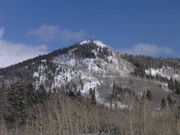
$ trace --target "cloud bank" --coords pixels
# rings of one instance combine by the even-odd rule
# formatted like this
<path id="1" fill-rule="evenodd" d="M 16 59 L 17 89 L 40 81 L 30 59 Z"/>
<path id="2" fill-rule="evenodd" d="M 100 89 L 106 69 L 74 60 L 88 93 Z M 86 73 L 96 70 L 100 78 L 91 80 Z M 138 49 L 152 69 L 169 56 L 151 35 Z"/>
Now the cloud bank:
<path id="1" fill-rule="evenodd" d="M 148 55 L 152 56 L 165 55 L 170 55 L 174 52 L 169 48 L 165 47 L 163 47 L 156 45 L 145 43 L 139 43 L 133 46 L 133 47 L 128 49 L 124 49 L 124 52 L 132 54 Z"/>
<path id="2" fill-rule="evenodd" d="M 46 45 L 33 45 L 21 43 L 14 43 L 10 41 L 3 39 L 4 32 L 4 28 L 0 28 L 0 67 L 6 67 L 10 65 L 15 64 L 22 61 L 27 59 L 32 58 L 41 54 L 44 54 L 48 52 L 47 49 Z"/>
<path id="3" fill-rule="evenodd" d="M 43 41 L 52 41 L 56 40 L 62 42 L 69 42 L 77 40 L 81 40 L 87 37 L 87 33 L 84 31 L 75 31 L 67 29 L 63 29 L 58 26 L 52 25 L 43 25 L 38 28 L 33 30 L 32 30 L 28 32 L 27 33 L 28 37 L 29 36 L 35 37 Z"/>

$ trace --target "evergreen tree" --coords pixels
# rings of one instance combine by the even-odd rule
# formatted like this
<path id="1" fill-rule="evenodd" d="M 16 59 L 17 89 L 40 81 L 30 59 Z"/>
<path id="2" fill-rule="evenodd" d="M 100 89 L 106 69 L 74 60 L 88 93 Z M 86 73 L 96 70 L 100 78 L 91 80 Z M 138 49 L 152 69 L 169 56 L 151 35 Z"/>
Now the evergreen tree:
<path id="1" fill-rule="evenodd" d="M 90 88 L 89 92 L 91 96 L 91 102 L 92 104 L 96 104 L 96 98 L 95 93 L 95 89 Z"/>
<path id="2" fill-rule="evenodd" d="M 175 88 L 173 79 L 171 77 L 170 80 L 168 82 L 168 88 L 173 91 L 174 91 Z"/>
<path id="3" fill-rule="evenodd" d="M 162 98 L 161 101 L 161 109 L 163 109 L 167 107 L 167 103 L 165 98 Z"/>
<path id="4" fill-rule="evenodd" d="M 42 103 L 47 99 L 48 95 L 48 94 L 43 85 L 40 85 L 38 90 L 37 93 L 37 100 L 41 103 Z"/>
<path id="5" fill-rule="evenodd" d="M 180 93 L 180 83 L 179 82 L 175 80 L 174 85 L 175 83 L 175 93 L 179 95 Z"/>
<path id="6" fill-rule="evenodd" d="M 81 92 L 82 91 L 78 90 L 76 95 L 77 97 L 81 97 Z"/>
<path id="7" fill-rule="evenodd" d="M 11 120 L 9 121 L 14 121 L 16 119 L 20 121 L 20 122 L 24 122 L 26 115 L 25 108 L 26 110 L 26 102 L 27 104 L 26 97 L 26 93 L 23 85 L 19 82 L 15 83 L 15 84 L 11 86 L 11 89 L 8 94 L 8 99 L 10 106 L 10 108 L 9 108 L 11 111 L 7 119 Z"/>
<path id="8" fill-rule="evenodd" d="M 167 98 L 168 103 L 171 107 L 174 103 L 174 102 L 170 95 L 168 95 Z"/>
<path id="9" fill-rule="evenodd" d="M 35 89 L 32 84 L 33 83 L 31 83 L 27 85 L 26 88 L 26 95 L 27 103 L 28 105 L 32 105 L 36 103 L 37 103 L 36 98 L 36 94 L 37 90 L 36 92 Z"/>
<path id="10" fill-rule="evenodd" d="M 146 95 L 146 99 L 150 101 L 152 100 L 152 92 L 149 90 L 147 90 Z"/>
<path id="11" fill-rule="evenodd" d="M 117 92 L 118 86 L 114 83 L 113 82 L 113 86 L 112 97 L 113 99 L 117 99 Z"/>
<path id="12" fill-rule="evenodd" d="M 80 76 L 79 79 L 80 79 L 79 82 L 81 87 L 81 91 L 83 89 L 84 85 L 82 80 Z"/>
<path id="13" fill-rule="evenodd" d="M 69 90 L 68 95 L 72 97 L 75 97 L 75 92 L 71 90 Z"/>

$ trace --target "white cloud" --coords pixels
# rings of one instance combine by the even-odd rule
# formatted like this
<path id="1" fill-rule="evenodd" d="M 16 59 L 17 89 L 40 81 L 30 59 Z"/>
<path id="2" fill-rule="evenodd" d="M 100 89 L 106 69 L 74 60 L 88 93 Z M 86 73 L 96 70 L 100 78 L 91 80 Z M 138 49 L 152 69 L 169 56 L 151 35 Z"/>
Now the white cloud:
<path id="1" fill-rule="evenodd" d="M 46 45 L 29 45 L 21 43 L 14 43 L 10 41 L 3 39 L 4 29 L 5 28 L 0 28 L 0 67 L 5 67 L 22 61 L 39 55 L 42 54 L 47 53 L 47 49 Z"/>
<path id="2" fill-rule="evenodd" d="M 50 25 L 43 25 L 38 28 L 34 30 L 32 30 L 28 32 L 27 33 L 28 36 L 31 36 L 36 37 L 41 40 L 46 41 L 59 40 L 57 41 L 66 42 L 78 40 L 81 40 L 86 37 L 87 37 L 87 33 L 84 31 L 74 31 L 67 29 L 63 29 L 58 26 Z"/>
<path id="3" fill-rule="evenodd" d="M 173 52 L 170 48 L 164 47 L 163 47 L 156 45 L 145 43 L 139 43 L 133 46 L 133 47 L 129 49 L 125 49 L 125 52 L 133 54 L 149 55 L 154 56 L 163 54 L 168 55 L 172 54 Z"/>

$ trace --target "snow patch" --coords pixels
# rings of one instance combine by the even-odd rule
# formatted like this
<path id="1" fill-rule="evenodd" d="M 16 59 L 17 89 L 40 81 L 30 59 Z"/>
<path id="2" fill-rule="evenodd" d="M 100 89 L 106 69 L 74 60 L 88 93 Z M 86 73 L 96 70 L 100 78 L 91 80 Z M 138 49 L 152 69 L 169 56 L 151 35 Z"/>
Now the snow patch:
<path id="1" fill-rule="evenodd" d="M 97 65 L 95 62 L 95 59 L 85 58 L 84 60 L 83 58 L 83 63 L 86 67 L 87 66 L 89 71 L 96 71 L 96 72 L 101 70 Z"/>
<path id="2" fill-rule="evenodd" d="M 91 76 L 89 76 L 84 73 L 81 75 L 81 79 L 84 81 L 83 88 L 81 91 L 82 94 L 88 95 L 89 94 L 89 90 L 92 89 L 98 88 L 97 87 L 99 84 L 100 86 L 100 81 L 98 79 Z"/>
<path id="3" fill-rule="evenodd" d="M 46 77 L 45 71 L 47 67 L 46 65 L 41 65 L 38 67 L 38 71 L 36 72 L 34 72 L 33 77 L 35 80 L 34 84 L 36 89 L 38 89 L 41 84 L 45 84 L 45 83 L 47 79 L 47 75 Z"/>
<path id="4" fill-rule="evenodd" d="M 117 101 L 112 102 L 111 104 L 107 102 L 103 103 L 102 104 L 107 107 L 111 109 L 123 109 L 121 110 L 126 109 L 130 108 L 129 107 L 128 105 L 121 103 L 123 102 Z"/>
<path id="5" fill-rule="evenodd" d="M 46 59 L 43 59 L 40 61 L 46 63 Z"/>
<path id="6" fill-rule="evenodd" d="M 84 83 L 83 91 L 82 89 L 81 92 L 83 94 L 89 94 L 89 90 L 91 89 L 95 89 L 98 85 L 100 85 L 99 81 L 95 80 L 89 80 L 89 81 Z"/>
<path id="7" fill-rule="evenodd" d="M 95 50 L 90 51 L 93 53 L 94 53 L 95 56 L 99 55 L 97 54 L 99 53 Z"/>
<path id="8" fill-rule="evenodd" d="M 180 76 L 177 74 L 175 74 L 174 77 L 175 78 L 177 79 L 180 78 Z"/>
<path id="9" fill-rule="evenodd" d="M 167 83 L 160 83 L 162 88 L 164 88 L 162 89 L 167 92 L 171 92 L 173 91 L 169 90 L 168 85 Z"/>
<path id="10" fill-rule="evenodd" d="M 39 76 L 38 72 L 34 72 L 33 77 L 36 78 L 34 77 L 39 77 Z"/>
<path id="11" fill-rule="evenodd" d="M 80 46 L 81 45 L 87 44 L 92 42 L 92 40 L 84 40 L 80 42 Z"/>
<path id="12" fill-rule="evenodd" d="M 54 78 L 54 82 L 53 82 L 51 90 L 52 89 L 57 88 L 63 86 L 61 85 L 65 85 L 68 81 L 69 82 L 76 77 L 77 74 L 74 72 L 75 71 L 69 68 L 66 69 L 60 66 L 56 69 L 56 72 Z"/>
<path id="13" fill-rule="evenodd" d="M 103 48 L 103 47 L 107 47 L 106 46 L 102 41 L 98 40 L 94 40 L 93 42 L 97 45 Z"/>
<path id="14" fill-rule="evenodd" d="M 61 55 L 59 56 L 54 58 L 53 62 L 59 65 L 61 64 L 62 65 L 67 65 L 73 67 L 76 65 L 77 60 L 75 59 L 73 54 L 72 53 L 72 52 L 67 53 L 69 54 Z"/>
<path id="15" fill-rule="evenodd" d="M 172 78 L 164 72 L 164 68 L 160 68 L 154 69 L 155 68 L 150 68 L 146 70 L 145 69 L 145 73 L 148 75 L 151 75 L 155 77 L 157 75 L 162 76 L 160 77 L 165 77 L 169 79 Z"/>
<path id="16" fill-rule="evenodd" d="M 98 40 L 84 40 L 80 42 L 80 45 L 85 45 L 86 44 L 93 43 L 97 45 L 98 46 L 104 48 L 102 47 L 106 47 L 106 46 L 102 41 Z"/>

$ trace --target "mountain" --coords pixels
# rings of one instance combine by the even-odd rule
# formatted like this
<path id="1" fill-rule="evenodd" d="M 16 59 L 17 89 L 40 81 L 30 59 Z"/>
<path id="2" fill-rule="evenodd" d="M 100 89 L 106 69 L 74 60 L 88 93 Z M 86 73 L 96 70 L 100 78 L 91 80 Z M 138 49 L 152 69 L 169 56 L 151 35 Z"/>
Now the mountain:
<path id="1" fill-rule="evenodd" d="M 153 103 L 157 108 L 161 104 L 161 100 L 168 97 L 169 94 L 178 105 L 179 101 L 180 66 L 180 59 L 176 58 L 155 58 L 147 56 L 136 56 L 123 53 L 116 51 L 109 47 L 101 41 L 97 40 L 84 40 L 69 47 L 56 50 L 51 53 L 34 58 L 6 68 L 0 69 L 0 84 L 7 89 L 16 82 L 21 82 L 26 85 L 31 83 L 37 92 L 42 85 L 47 92 L 61 91 L 67 93 L 73 93 L 73 95 L 81 95 L 88 98 L 93 95 L 96 103 L 102 104 L 108 107 L 117 107 L 122 108 L 126 107 L 126 103 L 118 98 L 124 93 L 131 93 L 136 97 L 142 99 L 150 90 L 150 96 L 151 94 Z"/>
<path id="2" fill-rule="evenodd" d="M 175 135 L 179 135 L 180 131 L 180 59 L 176 58 L 159 58 L 146 56 L 126 54 L 112 49 L 101 41 L 97 40 L 85 40 L 68 47 L 56 50 L 48 54 L 44 55 L 4 68 L 0 69 L 0 134 L 7 135 L 80 135 L 150 135 L 154 134 L 161 135 L 168 134 Z"/>

